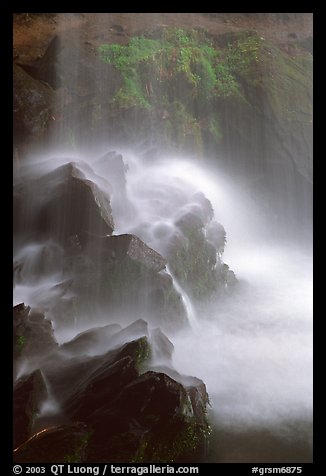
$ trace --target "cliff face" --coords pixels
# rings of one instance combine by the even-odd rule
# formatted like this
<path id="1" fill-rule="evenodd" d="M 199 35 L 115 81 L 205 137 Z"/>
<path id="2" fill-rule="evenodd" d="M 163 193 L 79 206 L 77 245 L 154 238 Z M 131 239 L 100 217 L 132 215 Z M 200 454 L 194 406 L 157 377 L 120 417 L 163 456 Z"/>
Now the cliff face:
<path id="1" fill-rule="evenodd" d="M 14 126 L 16 155 L 20 160 L 24 146 L 50 147 L 59 143 L 69 148 L 90 146 L 104 140 L 115 143 L 144 144 L 189 153 L 208 159 L 248 182 L 247 187 L 265 197 L 266 207 L 272 207 L 276 222 L 281 219 L 307 226 L 312 197 L 312 14 L 305 13 L 181 14 L 17 14 L 14 19 L 15 95 Z M 295 200 L 303 203 L 290 204 L 289 191 L 298 190 Z"/>

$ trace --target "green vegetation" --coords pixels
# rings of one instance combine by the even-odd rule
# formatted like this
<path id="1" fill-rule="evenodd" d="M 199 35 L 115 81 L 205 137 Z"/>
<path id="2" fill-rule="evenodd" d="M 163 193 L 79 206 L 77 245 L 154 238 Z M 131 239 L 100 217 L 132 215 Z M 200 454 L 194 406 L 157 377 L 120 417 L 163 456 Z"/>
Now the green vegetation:
<path id="1" fill-rule="evenodd" d="M 167 28 L 160 31 L 157 38 L 133 37 L 127 46 L 102 44 L 98 49 L 100 57 L 103 61 L 113 65 L 121 72 L 124 84 L 113 99 L 113 105 L 120 108 L 127 108 L 136 107 L 149 111 L 155 111 L 161 120 L 161 125 L 166 138 L 182 145 L 189 137 L 198 150 L 202 147 L 201 128 L 208 124 L 208 130 L 217 142 L 221 139 L 217 116 L 213 111 L 211 101 L 221 98 L 239 94 L 237 81 L 232 73 L 232 69 L 224 56 L 203 33 L 193 30 L 186 31 L 182 29 Z"/>
<path id="2" fill-rule="evenodd" d="M 197 424 L 193 418 L 187 421 L 177 419 L 169 424 L 164 430 L 160 424 L 160 434 L 156 435 L 155 431 L 149 433 L 147 437 L 142 440 L 131 462 L 136 463 L 148 462 L 165 463 L 170 463 L 182 461 L 186 458 L 194 456 L 201 446 L 206 444 L 211 433 L 211 427 L 207 424 L 203 425 Z"/>
<path id="3" fill-rule="evenodd" d="M 22 335 L 23 336 L 18 336 L 15 343 L 17 351 L 20 353 L 23 349 L 26 342 L 26 337 Z"/>
<path id="4" fill-rule="evenodd" d="M 232 73 L 232 67 L 236 61 L 235 52 L 232 51 L 233 58 L 231 62 L 212 43 L 203 33 L 195 30 L 188 30 L 168 28 L 160 31 L 160 38 L 154 38 L 136 37 L 132 38 L 127 46 L 103 44 L 98 48 L 101 59 L 106 62 L 112 64 L 122 73 L 124 80 L 124 85 L 115 98 L 121 107 L 126 107 L 136 105 L 147 108 L 152 108 L 157 100 L 167 104 L 177 99 L 179 95 L 177 89 L 179 85 L 185 86 L 190 99 L 199 99 L 208 102 L 211 98 L 227 96 L 238 93 L 238 86 L 236 80 Z M 243 51 L 239 49 L 237 53 L 241 55 Z"/>
<path id="5" fill-rule="evenodd" d="M 265 114 L 267 109 L 271 109 L 277 117 L 293 125 L 311 120 L 311 97 L 312 55 L 297 45 L 296 55 L 291 55 L 271 44 L 254 31 L 231 33 L 212 39 L 202 30 L 188 30 L 177 28 L 161 28 L 144 36 L 132 37 L 127 45 L 105 44 L 98 47 L 98 53 L 101 60 L 116 67 L 122 75 L 123 85 L 110 102 L 111 110 L 136 110 L 136 125 L 132 127 L 135 134 L 151 130 L 159 131 L 163 140 L 175 148 L 193 150 L 200 156 L 204 151 L 204 145 L 209 140 L 211 144 L 218 145 L 223 141 L 223 125 L 221 121 L 226 107 L 247 109 L 247 114 Z"/>

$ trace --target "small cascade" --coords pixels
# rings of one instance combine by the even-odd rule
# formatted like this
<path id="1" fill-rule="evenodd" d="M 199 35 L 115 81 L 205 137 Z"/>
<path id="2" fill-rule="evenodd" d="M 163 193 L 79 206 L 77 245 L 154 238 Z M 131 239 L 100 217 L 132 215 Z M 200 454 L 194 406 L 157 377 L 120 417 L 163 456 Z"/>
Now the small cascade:
<path id="1" fill-rule="evenodd" d="M 173 285 L 177 292 L 181 295 L 182 299 L 186 312 L 187 317 L 190 325 L 193 330 L 198 330 L 199 326 L 199 323 L 197 318 L 195 309 L 188 294 L 187 293 L 182 287 L 171 271 L 169 267 L 167 265 L 167 270 L 168 274 L 170 274 L 173 280 Z"/>
<path id="2" fill-rule="evenodd" d="M 54 395 L 51 388 L 49 381 L 44 372 L 42 372 L 43 381 L 45 385 L 47 398 L 40 404 L 39 411 L 36 417 L 34 425 L 34 430 L 37 432 L 54 425 L 58 425 L 61 419 L 61 407 L 58 401 Z"/>

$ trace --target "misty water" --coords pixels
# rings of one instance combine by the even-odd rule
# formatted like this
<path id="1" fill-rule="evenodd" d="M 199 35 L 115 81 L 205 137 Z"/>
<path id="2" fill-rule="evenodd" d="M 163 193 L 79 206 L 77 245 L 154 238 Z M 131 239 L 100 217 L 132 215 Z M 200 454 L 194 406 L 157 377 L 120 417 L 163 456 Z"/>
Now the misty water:
<path id="1" fill-rule="evenodd" d="M 64 396 L 60 401 L 60 391 L 51 387 L 51 379 L 63 362 L 102 355 L 146 334 L 154 349 L 149 368 L 165 372 L 173 378 L 175 371 L 184 376 L 195 376 L 205 382 L 210 401 L 208 417 L 212 432 L 204 462 L 229 463 L 297 463 L 312 462 L 313 378 L 313 330 L 312 207 L 309 157 L 301 142 L 296 144 L 299 128 L 292 137 L 291 121 L 296 121 L 295 108 L 307 116 L 297 122 L 311 120 L 300 97 L 302 78 L 291 63 L 295 56 L 278 61 L 273 50 L 262 50 L 271 61 L 271 74 L 276 80 L 271 96 L 262 97 L 249 87 L 243 98 L 251 105 L 247 112 L 237 95 L 228 103 L 228 95 L 216 98 L 199 96 L 192 102 L 193 85 L 175 74 L 175 91 L 167 89 L 165 101 L 160 102 L 161 87 L 155 88 L 157 63 L 148 68 L 150 76 L 142 84 L 153 113 L 149 122 L 141 123 L 142 108 L 121 106 L 117 116 L 117 128 L 113 124 L 115 116 L 104 113 L 116 107 L 116 76 L 110 77 L 99 61 L 98 45 L 105 41 L 108 25 L 101 29 L 99 23 L 112 20 L 100 19 L 100 14 L 92 14 L 90 30 L 99 33 L 91 39 L 75 26 L 50 45 L 47 58 L 43 65 L 49 74 L 41 81 L 57 94 L 47 146 L 22 149 L 21 158 L 15 162 L 14 186 L 28 185 L 65 164 L 74 163 L 84 179 L 94 183 L 109 201 L 114 221 L 113 235 L 132 234 L 167 259 L 171 244 L 187 240 L 177 223 L 188 214 L 207 220 L 207 198 L 214 209 L 214 218 L 203 227 L 208 243 L 211 224 L 221 224 L 226 230 L 225 250 L 217 253 L 217 263 L 226 263 L 235 274 L 238 284 L 220 289 L 199 302 L 177 279 L 171 262 L 160 273 L 171 276 L 174 289 L 180 296 L 189 325 L 177 330 L 146 308 L 117 313 L 92 301 L 88 307 L 83 300 L 78 313 L 67 306 L 66 321 L 59 312 L 76 298 L 69 285 L 78 275 L 78 268 L 62 269 L 69 259 L 68 240 L 61 240 L 60 229 L 46 239 L 30 234 L 28 228 L 36 209 L 46 203 L 58 183 L 48 182 L 42 187 L 29 190 L 30 203 L 24 203 L 20 232 L 14 236 L 14 305 L 23 303 L 40 312 L 52 323 L 55 339 L 61 347 L 43 361 L 19 359 L 16 379 L 40 368 L 47 390 L 34 423 L 34 431 L 67 422 L 61 413 L 66 399 L 73 394 L 72 389 L 63 389 Z M 172 129 L 181 119 L 190 128 L 189 138 L 198 130 L 204 142 L 211 116 L 219 124 L 218 135 L 224 134 L 222 143 L 209 141 L 192 154 L 178 151 L 191 149 L 184 141 L 187 132 L 173 131 L 165 149 L 159 145 L 167 130 L 155 130 L 170 116 Z M 152 337 L 158 325 L 174 345 L 172 364 L 156 352 Z M 276 109 L 268 110 L 268 100 L 278 95 L 277 78 L 283 74 L 283 60 L 288 69 L 289 103 L 278 109 L 285 95 L 276 98 Z M 69 342 L 82 332 L 102 326 L 98 336 L 74 346 Z M 70 213 L 60 209 L 61 217 L 50 217 L 63 230 Z M 153 26 L 166 27 L 158 14 L 152 14 Z M 91 229 L 92 217 L 84 210 L 87 221 L 87 234 Z M 163 82 L 172 73 L 162 67 L 161 78 Z M 263 85 L 270 69 L 260 71 Z M 112 156 L 122 168 L 117 172 L 112 165 Z M 303 142 L 309 143 L 308 132 L 303 128 Z M 184 110 L 190 117 L 182 119 L 176 113 Z M 101 268 L 100 249 L 95 264 Z M 227 142 L 238 135 L 239 144 Z M 217 47 L 218 59 L 226 53 Z M 203 99 L 202 118 L 198 104 Z M 197 136 L 188 143 L 198 145 Z M 62 14 L 74 21 L 74 14 Z M 192 83 L 199 72 L 193 70 Z M 126 24 L 134 22 L 131 13 Z M 129 37 L 122 34 L 122 45 Z M 139 323 L 125 331 L 135 320 Z M 88 274 L 87 265 L 81 273 Z"/>
<path id="2" fill-rule="evenodd" d="M 174 224 L 181 213 L 198 207 L 198 198 L 204 194 L 212 203 L 216 220 L 223 224 L 228 235 L 223 260 L 236 273 L 239 283 L 233 291 L 199 303 L 193 302 L 175 279 L 174 286 L 182 295 L 190 324 L 189 330 L 167 333 L 174 346 L 173 366 L 182 374 L 196 376 L 205 382 L 210 398 L 209 417 L 213 427 L 211 446 L 206 460 L 216 462 L 302 462 L 311 460 L 312 437 L 312 260 L 310 244 L 291 239 L 277 229 L 260 208 L 259 201 L 246 193 L 241 184 L 233 183 L 232 178 L 217 169 L 209 169 L 190 158 L 177 156 L 161 157 L 151 162 L 127 150 L 121 150 L 126 171 L 126 201 L 119 194 L 119 186 L 108 185 L 105 167 L 95 159 L 111 147 L 107 146 L 91 154 L 73 154 L 61 153 L 33 158 L 21 173 L 25 179 L 48 172 L 65 163 L 75 160 L 88 178 L 96 183 L 111 199 L 116 228 L 114 234 L 133 233 L 164 256 L 169 239 L 178 232 Z M 43 242 L 21 247 L 17 238 L 14 259 L 24 261 L 23 278 L 14 288 L 14 304 L 22 302 L 36 308 L 46 309 L 50 300 L 59 298 L 57 286 L 61 281 L 60 267 L 54 266 L 47 274 L 39 275 L 34 271 Z M 54 321 L 55 334 L 59 343 L 64 343 L 83 330 L 108 323 L 102 314 L 57 328 Z M 57 403 L 52 400 L 44 403 L 44 412 L 55 413 Z M 151 316 L 134 316 L 126 316 L 126 324 L 143 317 L 151 324 Z M 55 242 L 52 246 L 56 257 L 58 253 Z M 105 350 L 93 349 L 94 356 Z"/>

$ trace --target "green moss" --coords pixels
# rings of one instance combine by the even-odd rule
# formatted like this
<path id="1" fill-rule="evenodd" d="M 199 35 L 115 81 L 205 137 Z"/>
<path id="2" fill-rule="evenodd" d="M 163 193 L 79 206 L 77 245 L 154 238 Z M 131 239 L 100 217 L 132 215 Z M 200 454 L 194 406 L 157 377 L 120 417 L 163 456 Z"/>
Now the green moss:
<path id="1" fill-rule="evenodd" d="M 226 54 L 226 62 L 229 67 L 229 71 L 239 77 L 250 77 L 252 84 L 257 85 L 260 83 L 261 79 L 259 72 L 260 66 L 263 60 L 264 50 L 263 51 L 264 40 L 254 32 L 245 32 L 240 34 L 238 38 L 234 42 L 229 44 Z"/>
<path id="2" fill-rule="evenodd" d="M 227 45 L 226 60 L 229 66 L 229 70 L 237 77 L 242 90 L 242 97 L 246 97 L 254 108 L 265 107 L 265 101 L 256 101 L 257 94 L 265 98 L 278 118 L 289 123 L 301 122 L 305 120 L 304 115 L 300 114 L 312 115 L 312 55 L 305 51 L 297 52 L 296 56 L 292 56 L 273 45 L 253 32 L 242 33 L 234 42 Z"/>
<path id="3" fill-rule="evenodd" d="M 127 45 L 105 44 L 98 47 L 99 59 L 115 66 L 121 73 L 124 83 L 109 105 L 115 110 L 134 108 L 143 112 L 143 121 L 139 120 L 134 128 L 136 136 L 145 131 L 152 130 L 151 126 L 160 131 L 162 139 L 169 145 L 179 149 L 196 151 L 199 156 L 204 152 L 203 144 L 208 135 L 212 143 L 218 145 L 223 139 L 223 131 L 219 123 L 218 114 L 220 107 L 228 104 L 246 106 L 249 114 L 266 114 L 266 100 L 275 115 L 295 127 L 295 123 L 311 121 L 311 97 L 312 55 L 305 50 L 299 48 L 293 57 L 273 45 L 253 31 L 248 31 L 230 34 L 226 40 L 213 42 L 204 31 L 190 30 L 178 28 L 160 28 L 145 36 L 132 37 Z"/>
<path id="4" fill-rule="evenodd" d="M 16 339 L 15 345 L 17 352 L 21 353 L 23 349 L 26 342 L 26 337 L 22 335 L 23 336 L 18 336 Z"/>
<path id="5" fill-rule="evenodd" d="M 222 53 L 214 46 L 204 33 L 193 30 L 186 30 L 178 28 L 165 28 L 156 33 L 156 38 L 136 37 L 132 38 L 127 46 L 105 44 L 98 47 L 99 56 L 102 60 L 115 66 L 123 76 L 123 86 L 114 97 L 112 105 L 119 108 L 138 107 L 142 109 L 158 111 L 163 109 L 168 111 L 168 117 L 160 123 L 166 140 L 179 145 L 181 149 L 187 145 L 201 153 L 203 148 L 202 129 L 205 125 L 204 117 L 211 117 L 211 101 L 217 98 L 238 94 L 238 86 L 229 64 Z M 213 139 L 220 140 L 221 130 L 219 134 L 213 133 Z M 210 126 L 210 130 L 216 131 L 216 127 Z M 194 109 L 194 101 L 197 105 Z"/>
<path id="6" fill-rule="evenodd" d="M 146 337 L 144 337 L 138 340 L 138 346 L 136 351 L 135 358 L 136 367 L 140 370 L 141 370 L 145 363 L 150 359 L 151 355 L 151 348 Z"/>
<path id="7" fill-rule="evenodd" d="M 202 446 L 206 444 L 211 433 L 211 429 L 209 425 L 200 425 L 192 419 L 190 420 L 177 423 L 172 423 L 166 435 L 161 433 L 159 437 L 151 432 L 146 438 L 142 440 L 131 462 L 143 463 L 141 462 L 171 463 L 181 461 L 185 458 L 192 457 Z M 174 424 L 178 426 L 179 431 L 175 432 Z"/>

